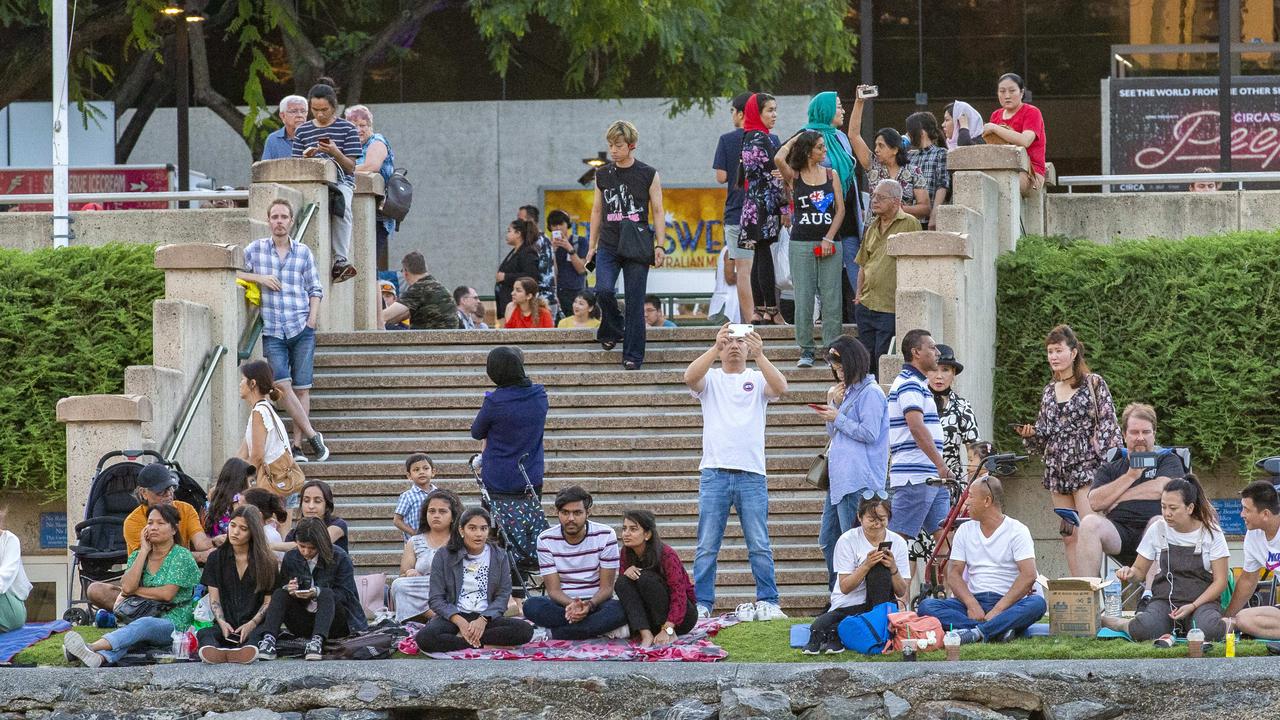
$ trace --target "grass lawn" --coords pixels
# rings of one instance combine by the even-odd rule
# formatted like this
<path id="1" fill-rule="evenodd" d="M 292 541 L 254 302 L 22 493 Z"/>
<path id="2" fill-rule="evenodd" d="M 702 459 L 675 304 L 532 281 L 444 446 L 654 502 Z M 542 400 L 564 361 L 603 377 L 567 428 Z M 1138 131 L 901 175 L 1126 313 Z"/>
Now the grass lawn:
<path id="1" fill-rule="evenodd" d="M 1185 644 L 1169 649 L 1156 648 L 1149 642 L 1135 643 L 1122 640 L 1098 640 L 1085 638 L 1043 637 L 1018 640 L 1010 643 L 970 645 L 961 647 L 961 660 L 1108 659 L 1180 658 L 1186 656 L 1187 650 Z M 788 620 L 740 623 L 723 630 L 712 640 L 728 652 L 728 662 L 786 662 L 793 663 L 816 662 L 875 662 L 900 661 L 902 655 L 868 656 L 848 651 L 833 655 L 804 655 L 800 650 L 789 648 L 790 625 L 811 621 L 793 618 Z M 1266 655 L 1265 647 L 1260 641 L 1242 640 L 1236 643 L 1236 654 L 1240 657 Z M 946 661 L 942 650 L 919 655 L 920 661 Z M 1223 657 L 1224 643 L 1216 642 L 1208 657 Z"/>

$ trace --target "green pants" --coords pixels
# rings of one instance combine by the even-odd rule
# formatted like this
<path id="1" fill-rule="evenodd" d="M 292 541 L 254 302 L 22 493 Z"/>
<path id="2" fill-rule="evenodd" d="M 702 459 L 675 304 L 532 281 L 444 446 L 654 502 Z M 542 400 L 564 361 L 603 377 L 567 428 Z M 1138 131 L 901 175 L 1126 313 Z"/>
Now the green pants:
<path id="1" fill-rule="evenodd" d="M 814 320 L 814 299 L 820 296 L 822 308 L 822 334 L 824 347 L 828 346 L 838 338 L 842 331 L 842 241 L 836 241 L 834 254 L 819 258 L 814 255 L 814 249 L 819 243 L 791 241 L 789 251 L 790 268 L 795 298 L 794 331 L 797 344 L 803 351 L 814 352 L 813 324 Z"/>
<path id="2" fill-rule="evenodd" d="M 17 598 L 13 590 L 0 594 L 0 632 L 6 632 L 21 627 L 25 624 L 27 617 L 25 602 Z"/>

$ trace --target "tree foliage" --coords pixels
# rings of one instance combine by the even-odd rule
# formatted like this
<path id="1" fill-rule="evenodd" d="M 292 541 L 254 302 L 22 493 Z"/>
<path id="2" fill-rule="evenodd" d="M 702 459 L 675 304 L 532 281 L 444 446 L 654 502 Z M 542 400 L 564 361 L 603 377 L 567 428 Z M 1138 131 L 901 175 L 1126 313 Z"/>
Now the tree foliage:
<path id="1" fill-rule="evenodd" d="M 121 393 L 125 367 L 150 363 L 152 355 L 152 302 L 164 296 L 164 274 L 153 266 L 153 245 L 111 245 L 103 247 L 76 247 L 33 251 L 0 250 L 0 272 L 7 278 L 0 288 L 0 382 L 0 487 L 58 493 L 66 487 L 65 429 L 56 419 L 56 402 L 65 396 Z"/>
<path id="2" fill-rule="evenodd" d="M 1022 238 L 1017 251 L 1000 258 L 998 270 L 995 413 L 1003 444 L 1017 443 L 1005 424 L 1033 419 L 1048 375 L 1043 340 L 1052 325 L 1070 323 L 1085 344 L 1088 364 L 1105 378 L 1120 408 L 1136 400 L 1154 405 L 1159 416 L 1158 439 L 1164 445 L 1190 445 L 1198 466 L 1213 466 L 1224 460 L 1246 462 L 1280 451 L 1280 364 L 1275 361 L 1280 333 L 1280 233 L 1235 233 L 1227 235 L 1176 240 L 1125 241 L 1110 246 L 1058 238 Z"/>

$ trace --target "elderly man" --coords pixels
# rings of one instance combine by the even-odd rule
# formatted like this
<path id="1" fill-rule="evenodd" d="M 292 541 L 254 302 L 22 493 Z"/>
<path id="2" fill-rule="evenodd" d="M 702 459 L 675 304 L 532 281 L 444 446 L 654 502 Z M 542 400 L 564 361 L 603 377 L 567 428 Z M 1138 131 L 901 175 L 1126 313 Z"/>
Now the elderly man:
<path id="1" fill-rule="evenodd" d="M 279 105 L 279 115 L 283 127 L 267 136 L 261 160 L 269 160 L 288 158 L 292 156 L 292 146 L 295 134 L 299 126 L 307 120 L 308 112 L 308 100 L 300 95 L 290 95 L 282 99 Z"/>
<path id="2" fill-rule="evenodd" d="M 1032 537 L 1026 525 L 1003 514 L 1004 491 L 999 479 L 987 476 L 972 482 L 966 504 L 970 519 L 955 532 L 947 572 L 947 584 L 954 597 L 948 599 L 926 598 L 920 602 L 918 614 L 936 617 L 944 628 L 957 628 L 962 644 L 987 641 L 1005 641 L 1013 638 L 1039 620 L 1047 610 L 1044 598 L 1034 592 L 1038 574 Z"/>
<path id="3" fill-rule="evenodd" d="M 874 218 L 866 228 L 856 259 L 859 270 L 857 291 L 855 297 L 855 319 L 858 329 L 858 336 L 872 357 L 871 369 L 873 374 L 878 374 L 879 358 L 887 352 L 895 330 L 896 259 L 888 254 L 888 241 L 893 234 L 922 230 L 919 220 L 902 210 L 902 186 L 895 180 L 883 180 L 875 186 L 870 198 L 870 211 Z"/>
<path id="4" fill-rule="evenodd" d="M 477 291 L 473 288 L 465 285 L 456 287 L 452 294 L 457 311 L 460 327 L 464 329 L 488 329 L 487 323 L 483 322 L 485 315 L 483 306 Z"/>
<path id="5" fill-rule="evenodd" d="M 1161 515 L 1161 491 L 1169 480 L 1183 477 L 1186 471 L 1177 455 L 1167 450 L 1158 451 L 1155 439 L 1157 416 L 1153 407 L 1140 403 L 1131 403 L 1122 412 L 1122 425 L 1126 452 L 1120 457 L 1098 467 L 1088 497 L 1093 513 L 1082 518 L 1077 549 L 1077 561 L 1082 573 L 1100 574 L 1103 554 L 1114 556 L 1124 565 L 1132 565 L 1138 545 L 1149 523 Z M 1139 464 L 1131 461 L 1139 453 L 1157 453 L 1154 467 L 1134 467 Z"/>

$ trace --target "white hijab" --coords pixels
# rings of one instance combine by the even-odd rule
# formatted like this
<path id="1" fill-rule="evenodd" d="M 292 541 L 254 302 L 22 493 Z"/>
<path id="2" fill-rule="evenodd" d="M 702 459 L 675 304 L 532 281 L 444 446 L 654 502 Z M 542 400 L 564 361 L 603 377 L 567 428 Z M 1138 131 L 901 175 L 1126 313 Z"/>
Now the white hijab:
<path id="1" fill-rule="evenodd" d="M 957 99 L 951 109 L 953 124 L 951 133 L 947 140 L 948 149 L 955 149 L 958 145 L 960 124 L 959 119 L 963 116 L 966 120 L 967 127 L 972 137 L 979 137 L 984 123 L 982 116 L 970 105 Z"/>

